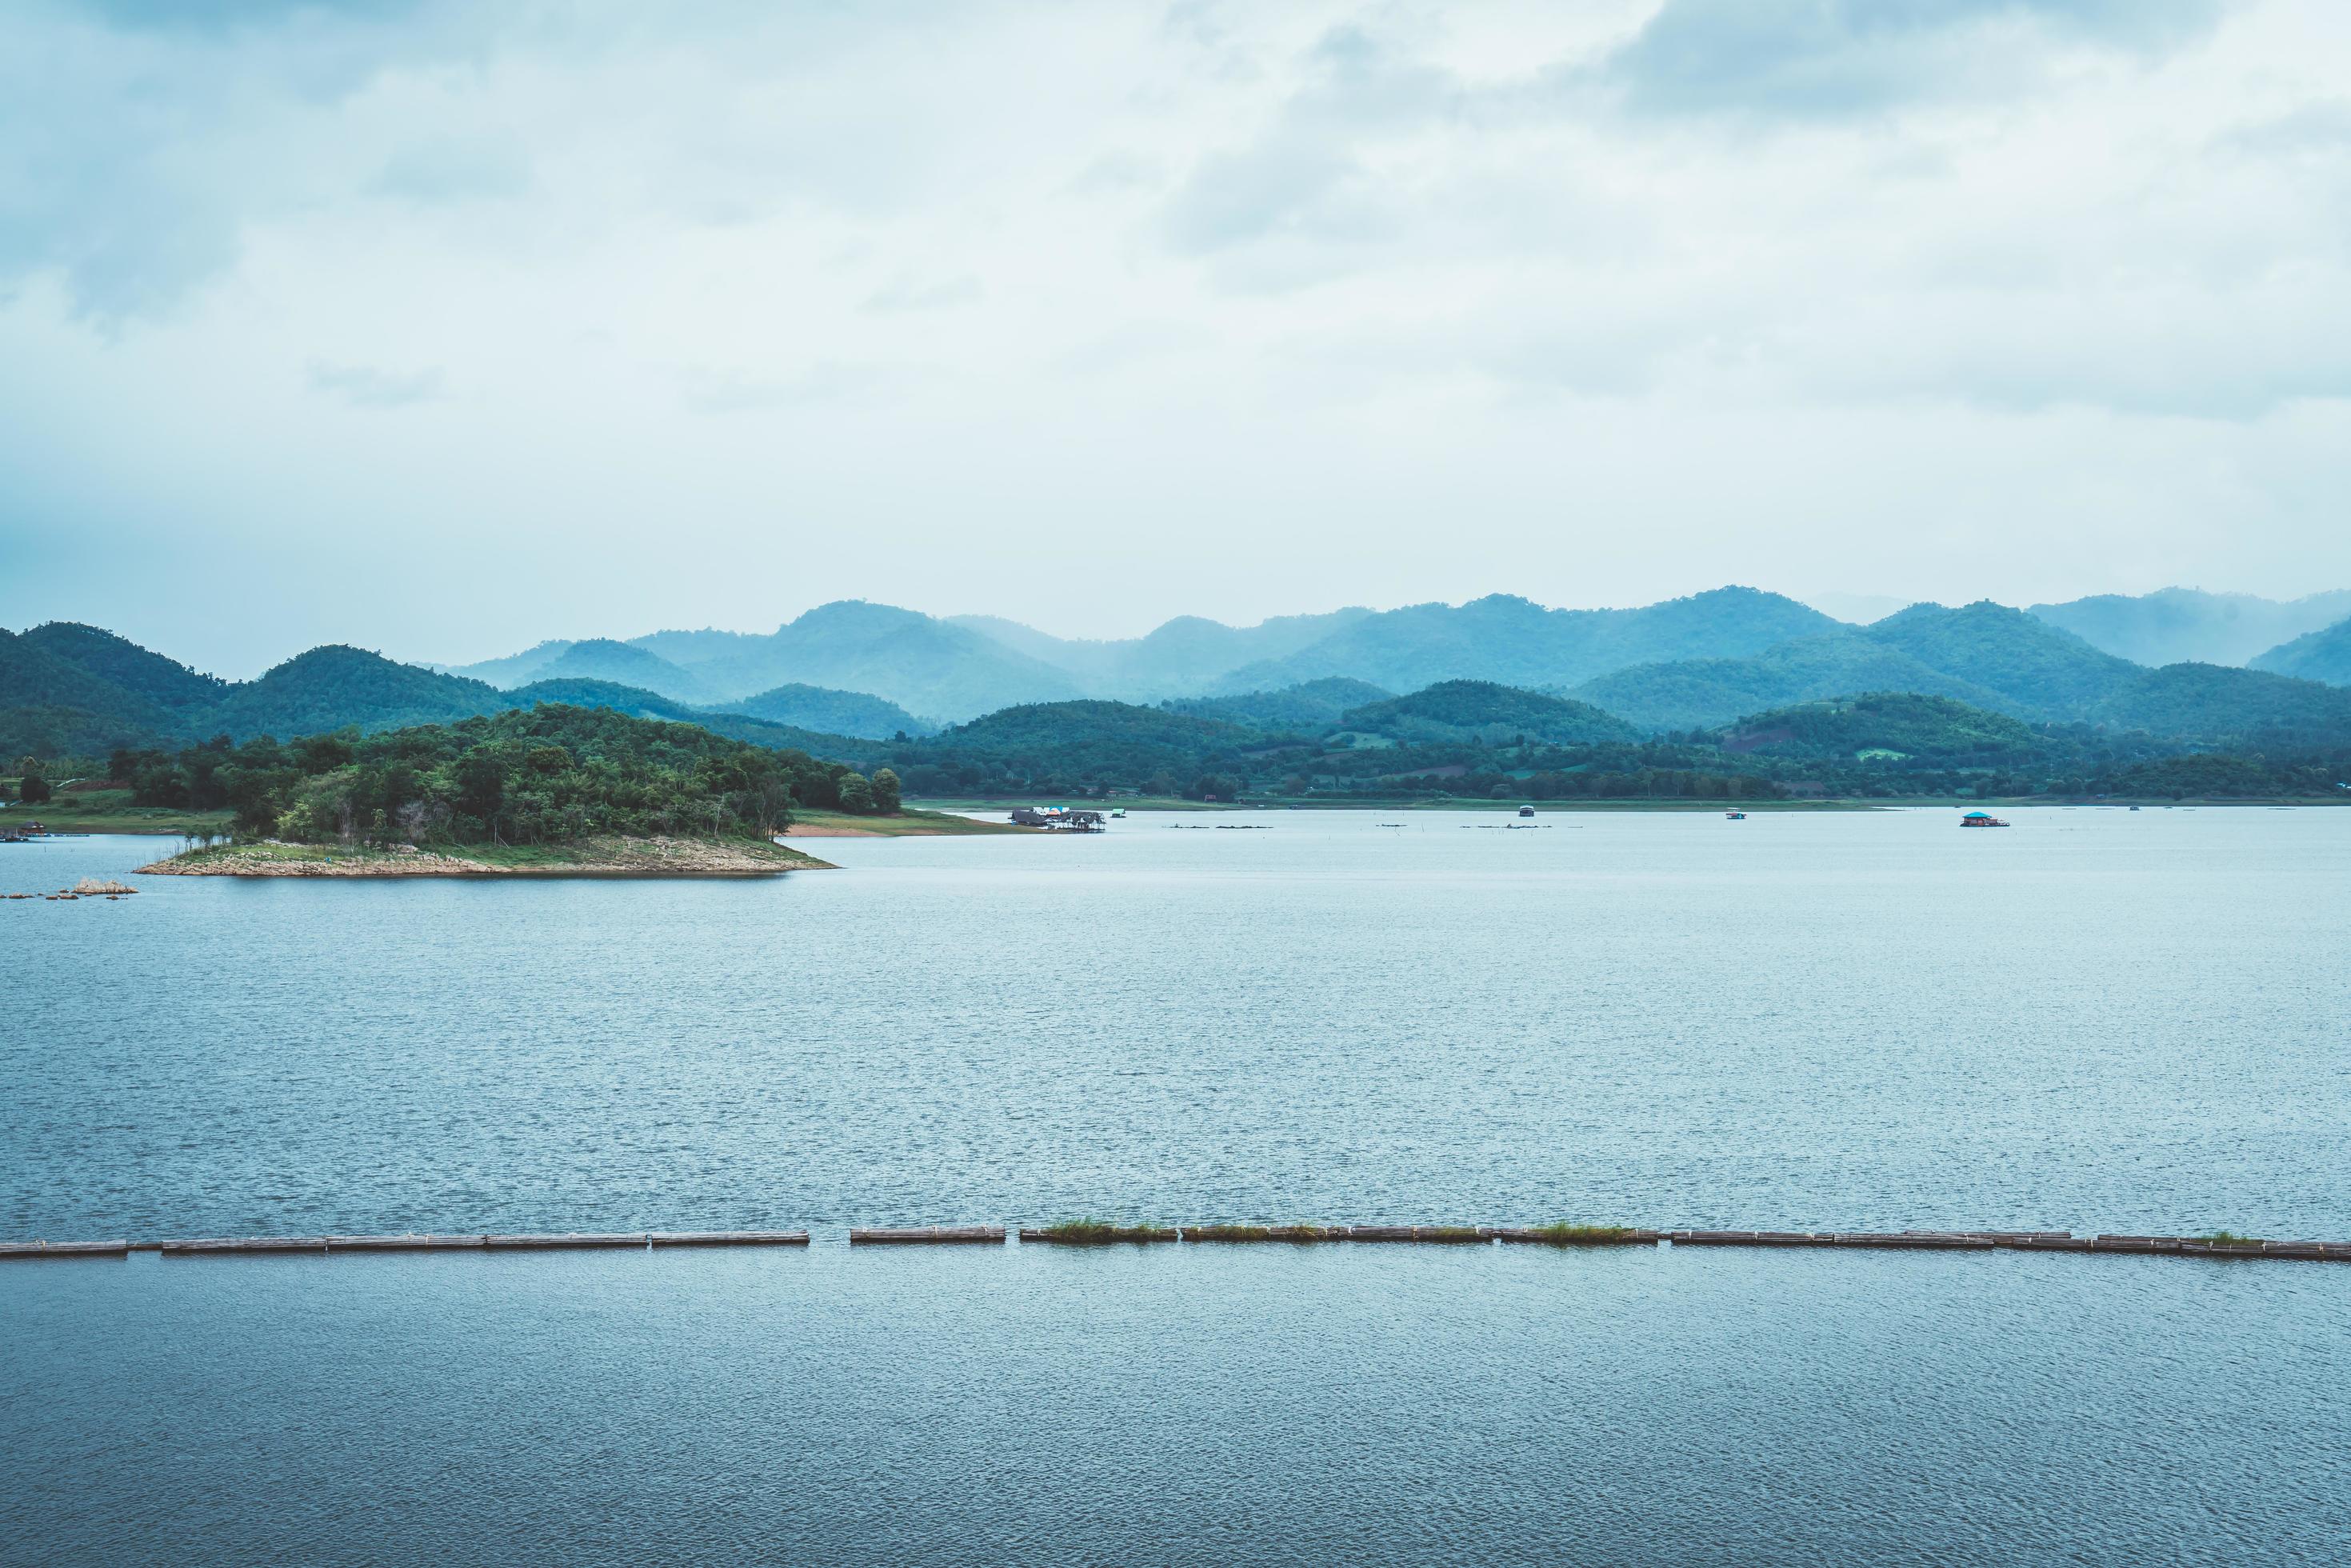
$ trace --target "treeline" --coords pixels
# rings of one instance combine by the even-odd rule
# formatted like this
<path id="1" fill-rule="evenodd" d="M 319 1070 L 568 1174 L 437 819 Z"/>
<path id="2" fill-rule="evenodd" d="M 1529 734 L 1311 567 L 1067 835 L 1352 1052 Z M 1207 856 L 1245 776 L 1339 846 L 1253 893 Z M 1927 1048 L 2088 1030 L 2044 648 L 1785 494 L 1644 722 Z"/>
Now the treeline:
<path id="1" fill-rule="evenodd" d="M 367 736 L 353 728 L 284 742 L 266 737 L 237 744 L 224 736 L 174 752 L 123 749 L 110 758 L 110 778 L 129 783 L 136 804 L 232 810 L 237 831 L 303 841 L 532 844 L 609 835 L 769 836 L 789 825 L 796 807 L 884 814 L 899 810 L 899 780 L 885 768 L 868 778 L 841 764 L 725 738 L 696 726 L 632 718 L 610 710 L 549 706 Z"/>

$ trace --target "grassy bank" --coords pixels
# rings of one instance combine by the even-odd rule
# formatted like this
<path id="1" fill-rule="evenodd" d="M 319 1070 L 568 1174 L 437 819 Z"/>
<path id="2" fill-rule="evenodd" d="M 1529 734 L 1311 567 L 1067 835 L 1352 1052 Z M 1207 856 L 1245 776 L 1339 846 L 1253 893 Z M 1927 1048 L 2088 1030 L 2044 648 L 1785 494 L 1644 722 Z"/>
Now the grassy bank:
<path id="1" fill-rule="evenodd" d="M 1059 805 L 1102 811 L 1224 813 L 1301 810 L 1394 812 L 1426 811 L 1463 811 L 1515 814 L 1522 804 L 1534 804 L 1539 813 L 1574 811 L 1827 811 L 1872 810 L 1915 803 L 1907 800 L 1763 800 L 1653 799 L 1526 800 L 1515 798 L 1508 800 L 1253 797 L 1239 802 L 1203 802 L 1167 797 L 1120 797 L 1102 800 L 1080 797 L 1029 796 L 997 800 L 977 799 L 925 800 L 934 809 L 1005 813 L 1018 806 Z"/>
<path id="2" fill-rule="evenodd" d="M 34 804 L 15 803 L 0 812 L 0 830 L 37 820 L 54 831 L 179 835 L 205 831 L 225 831 L 230 820 L 230 811 L 136 806 L 128 789 L 81 790 L 60 789 L 49 801 Z"/>
<path id="3" fill-rule="evenodd" d="M 794 808 L 791 825 L 783 837 L 855 837 L 964 836 L 1029 831 L 1004 821 L 984 821 L 939 810 L 908 807 L 893 816 L 869 816 Z"/>

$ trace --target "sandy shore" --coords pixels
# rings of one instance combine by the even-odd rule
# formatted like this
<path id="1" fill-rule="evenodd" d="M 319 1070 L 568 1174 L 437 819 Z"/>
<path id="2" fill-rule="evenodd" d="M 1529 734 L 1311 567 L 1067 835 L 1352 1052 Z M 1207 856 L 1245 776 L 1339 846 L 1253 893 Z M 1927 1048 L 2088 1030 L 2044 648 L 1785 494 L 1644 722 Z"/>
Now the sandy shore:
<path id="1" fill-rule="evenodd" d="M 564 846 L 534 846 L 526 850 L 474 847 L 455 851 L 426 851 L 409 846 L 355 848 L 268 841 L 193 851 L 139 868 L 141 874 L 262 877 L 699 877 L 768 876 L 802 869 L 830 869 L 829 863 L 788 848 L 755 840 L 716 841 L 658 837 L 599 839 Z"/>

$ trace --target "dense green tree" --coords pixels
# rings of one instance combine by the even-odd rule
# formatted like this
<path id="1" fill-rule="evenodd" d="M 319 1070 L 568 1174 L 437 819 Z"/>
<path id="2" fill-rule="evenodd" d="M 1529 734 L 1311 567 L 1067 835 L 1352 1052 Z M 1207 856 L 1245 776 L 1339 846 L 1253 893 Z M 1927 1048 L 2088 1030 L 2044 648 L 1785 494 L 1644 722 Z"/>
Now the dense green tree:
<path id="1" fill-rule="evenodd" d="M 113 758 L 141 804 L 207 804 L 233 809 L 238 831 L 303 841 L 538 843 L 605 834 L 770 835 L 789 824 L 793 803 L 817 794 L 834 802 L 846 768 L 806 755 L 730 740 L 697 726 L 638 719 L 611 711 L 546 705 L 455 723 L 363 736 L 355 731 L 280 744 L 266 737 L 233 747 L 225 737 L 173 754 L 124 751 Z"/>
<path id="2" fill-rule="evenodd" d="M 876 796 L 871 781 L 860 774 L 851 772 L 844 775 L 837 781 L 837 797 L 841 810 L 855 814 L 872 814 L 876 809 Z"/>
<path id="3" fill-rule="evenodd" d="M 901 782 L 899 775 L 893 768 L 883 768 L 874 772 L 870 780 L 874 810 L 878 814 L 895 815 L 901 810 Z"/>

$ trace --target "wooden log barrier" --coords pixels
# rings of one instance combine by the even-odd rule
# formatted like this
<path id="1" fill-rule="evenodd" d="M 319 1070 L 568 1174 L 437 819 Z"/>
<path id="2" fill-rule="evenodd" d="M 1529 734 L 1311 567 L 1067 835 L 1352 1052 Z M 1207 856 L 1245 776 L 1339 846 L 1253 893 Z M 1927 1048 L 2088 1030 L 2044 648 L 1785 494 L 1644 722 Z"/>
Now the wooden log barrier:
<path id="1" fill-rule="evenodd" d="M 1637 1228 L 1563 1225 L 1544 1227 L 1261 1225 L 1218 1223 L 1175 1228 L 1068 1225 L 1023 1230 L 1023 1241 L 1081 1243 L 1091 1241 L 1311 1242 L 1453 1244 L 1548 1244 L 1555 1247 L 1671 1244 L 1696 1247 L 1826 1248 L 1904 1250 L 2040 1250 L 2207 1258 L 2351 1262 L 2351 1243 L 2106 1234 L 2080 1239 L 2063 1231 L 1991 1231 L 1815 1232 Z M 346 1252 L 613 1249 L 810 1245 L 809 1231 L 497 1234 L 426 1234 L 0 1242 L 0 1260 L 121 1257 L 148 1249 L 168 1256 L 226 1256 Z M 852 1245 L 1003 1245 L 1008 1230 L 999 1224 L 851 1229 Z"/>
<path id="2" fill-rule="evenodd" d="M 853 1245 L 1003 1244 L 1007 1239 L 1007 1228 L 1000 1225 L 968 1225 L 891 1228 L 852 1228 L 849 1240 Z"/>
<path id="3" fill-rule="evenodd" d="M 128 1240 L 68 1242 L 35 1241 L 0 1243 L 0 1259 L 74 1258 L 127 1257 L 131 1246 Z"/>

